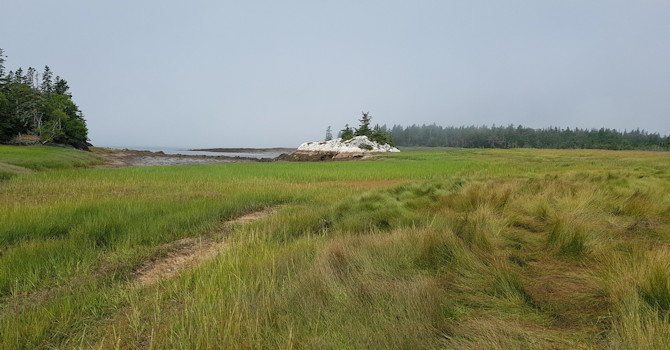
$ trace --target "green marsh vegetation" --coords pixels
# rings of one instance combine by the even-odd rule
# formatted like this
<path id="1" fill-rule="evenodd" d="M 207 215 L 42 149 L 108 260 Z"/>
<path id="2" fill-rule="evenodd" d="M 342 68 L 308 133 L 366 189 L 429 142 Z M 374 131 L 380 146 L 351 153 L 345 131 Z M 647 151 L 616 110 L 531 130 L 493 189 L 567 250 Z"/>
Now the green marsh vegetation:
<path id="1" fill-rule="evenodd" d="M 70 149 L 28 148 L 0 148 L 0 164 L 6 175 L 0 184 L 0 348 L 499 348 L 597 348 L 650 349 L 667 348 L 670 334 L 670 159 L 665 152 L 644 152 L 525 150 L 488 150 L 404 152 L 372 160 L 350 162 L 231 164 L 103 169 L 78 167 L 101 161 L 97 155 Z M 153 285 L 137 286 L 134 272 L 142 265 L 167 254 L 160 247 L 183 237 L 211 237 L 228 241 L 227 248 L 212 259 Z M 265 208 L 277 208 L 275 215 L 238 225 L 218 236 L 225 221 Z"/>
<path id="2" fill-rule="evenodd" d="M 104 159 L 90 152 L 75 152 L 71 149 L 55 147 L 23 147 L 0 145 L 0 180 L 7 179 L 15 175 L 37 171 L 52 169 L 66 169 L 78 167 L 82 167 L 93 164 L 102 164 Z"/>

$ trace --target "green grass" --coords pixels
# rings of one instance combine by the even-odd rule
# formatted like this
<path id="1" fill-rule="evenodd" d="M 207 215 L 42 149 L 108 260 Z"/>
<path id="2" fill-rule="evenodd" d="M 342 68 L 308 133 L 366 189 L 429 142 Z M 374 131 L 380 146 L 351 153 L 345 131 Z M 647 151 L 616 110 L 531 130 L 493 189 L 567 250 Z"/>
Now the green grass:
<path id="1" fill-rule="evenodd" d="M 670 347 L 670 264 L 670 158 L 664 153 L 565 150 L 449 150 L 405 152 L 357 162 L 231 164 L 106 169 L 74 168 L 100 160 L 72 150 L 4 147 L 0 149 L 0 163 L 32 170 L 14 171 L 0 185 L 0 348 L 451 348 L 460 349 L 595 348 L 654 349 Z M 142 287 L 134 283 L 134 270 L 165 253 L 159 246 L 186 237 L 208 236 L 221 231 L 222 222 L 265 207 L 279 207 L 276 214 L 256 222 L 237 225 L 223 237 L 230 248 L 213 259 L 158 284 Z"/>
<path id="2" fill-rule="evenodd" d="M 103 161 L 100 157 L 90 152 L 81 151 L 73 149 L 43 146 L 39 147 L 14 146 L 0 145 L 0 180 L 7 179 L 15 175 L 29 173 L 36 170 L 39 171 L 51 169 L 64 169 L 102 163 Z"/>

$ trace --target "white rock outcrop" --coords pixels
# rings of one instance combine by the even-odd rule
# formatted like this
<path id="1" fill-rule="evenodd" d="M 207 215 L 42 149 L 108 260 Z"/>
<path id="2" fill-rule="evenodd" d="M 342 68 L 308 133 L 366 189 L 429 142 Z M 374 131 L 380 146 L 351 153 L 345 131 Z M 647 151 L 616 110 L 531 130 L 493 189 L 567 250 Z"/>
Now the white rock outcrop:
<path id="1" fill-rule="evenodd" d="M 306 142 L 299 146 L 297 150 L 298 153 L 335 153 L 341 155 L 351 154 L 391 152 L 401 152 L 396 148 L 387 144 L 382 145 L 370 140 L 365 136 L 357 136 L 344 142 L 341 138 L 320 142 Z"/>

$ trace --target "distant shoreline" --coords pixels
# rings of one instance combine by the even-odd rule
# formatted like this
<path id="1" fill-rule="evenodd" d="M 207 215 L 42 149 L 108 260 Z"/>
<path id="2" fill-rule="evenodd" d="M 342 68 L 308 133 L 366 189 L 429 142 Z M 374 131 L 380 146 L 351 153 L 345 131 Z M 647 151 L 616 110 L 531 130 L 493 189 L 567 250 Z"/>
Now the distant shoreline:
<path id="1" fill-rule="evenodd" d="M 156 153 L 163 153 L 167 155 L 203 156 L 216 157 L 226 156 L 224 157 L 238 158 L 238 157 L 259 159 L 264 158 L 275 158 L 279 156 L 283 153 L 291 153 L 295 152 L 296 148 L 284 148 L 280 147 L 268 148 L 221 148 L 199 149 L 169 147 L 153 146 L 105 146 L 108 148 L 123 150 L 123 149 L 135 151 L 146 151 Z"/>
<path id="2" fill-rule="evenodd" d="M 210 155 L 197 155 L 169 154 L 162 151 L 155 152 L 147 150 L 139 150 L 108 148 L 94 147 L 93 152 L 107 159 L 106 163 L 99 165 L 95 165 L 92 167 L 111 168 L 131 166 L 182 165 L 207 164 L 270 162 L 274 159 L 270 157 L 265 158 L 237 156 L 218 155 L 214 156 Z"/>

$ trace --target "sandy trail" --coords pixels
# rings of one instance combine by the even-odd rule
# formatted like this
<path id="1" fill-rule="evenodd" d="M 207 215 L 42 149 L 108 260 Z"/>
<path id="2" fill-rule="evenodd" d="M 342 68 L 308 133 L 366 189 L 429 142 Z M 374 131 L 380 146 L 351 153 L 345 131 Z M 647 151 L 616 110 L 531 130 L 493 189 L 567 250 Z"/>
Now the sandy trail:
<path id="1" fill-rule="evenodd" d="M 167 243 L 158 248 L 163 251 L 167 251 L 166 255 L 159 257 L 148 262 L 135 271 L 132 277 L 131 283 L 143 287 L 152 285 L 163 279 L 171 278 L 180 271 L 197 266 L 223 252 L 229 247 L 229 243 L 225 241 L 225 235 L 231 232 L 234 225 L 254 222 L 275 214 L 281 206 L 277 206 L 249 213 L 224 223 L 222 229 L 208 236 L 198 238 L 190 237 Z M 74 285 L 85 283 L 90 276 L 76 276 L 70 285 L 64 285 L 12 297 L 6 297 L 0 298 L 0 313 L 10 309 L 18 312 L 34 305 L 45 303 L 61 293 L 67 293 Z M 100 275 L 107 273 L 103 269 L 94 273 Z"/>
<path id="2" fill-rule="evenodd" d="M 148 286 L 154 284 L 160 280 L 170 278 L 179 272 L 196 266 L 204 262 L 213 258 L 218 254 L 226 250 L 229 245 L 226 241 L 223 236 L 231 231 L 234 225 L 254 222 L 270 216 L 274 215 L 279 207 L 272 207 L 263 210 L 250 213 L 224 223 L 222 230 L 212 237 L 186 238 L 164 244 L 158 249 L 169 251 L 166 255 L 146 263 L 135 272 L 135 282 L 141 286 Z"/>

